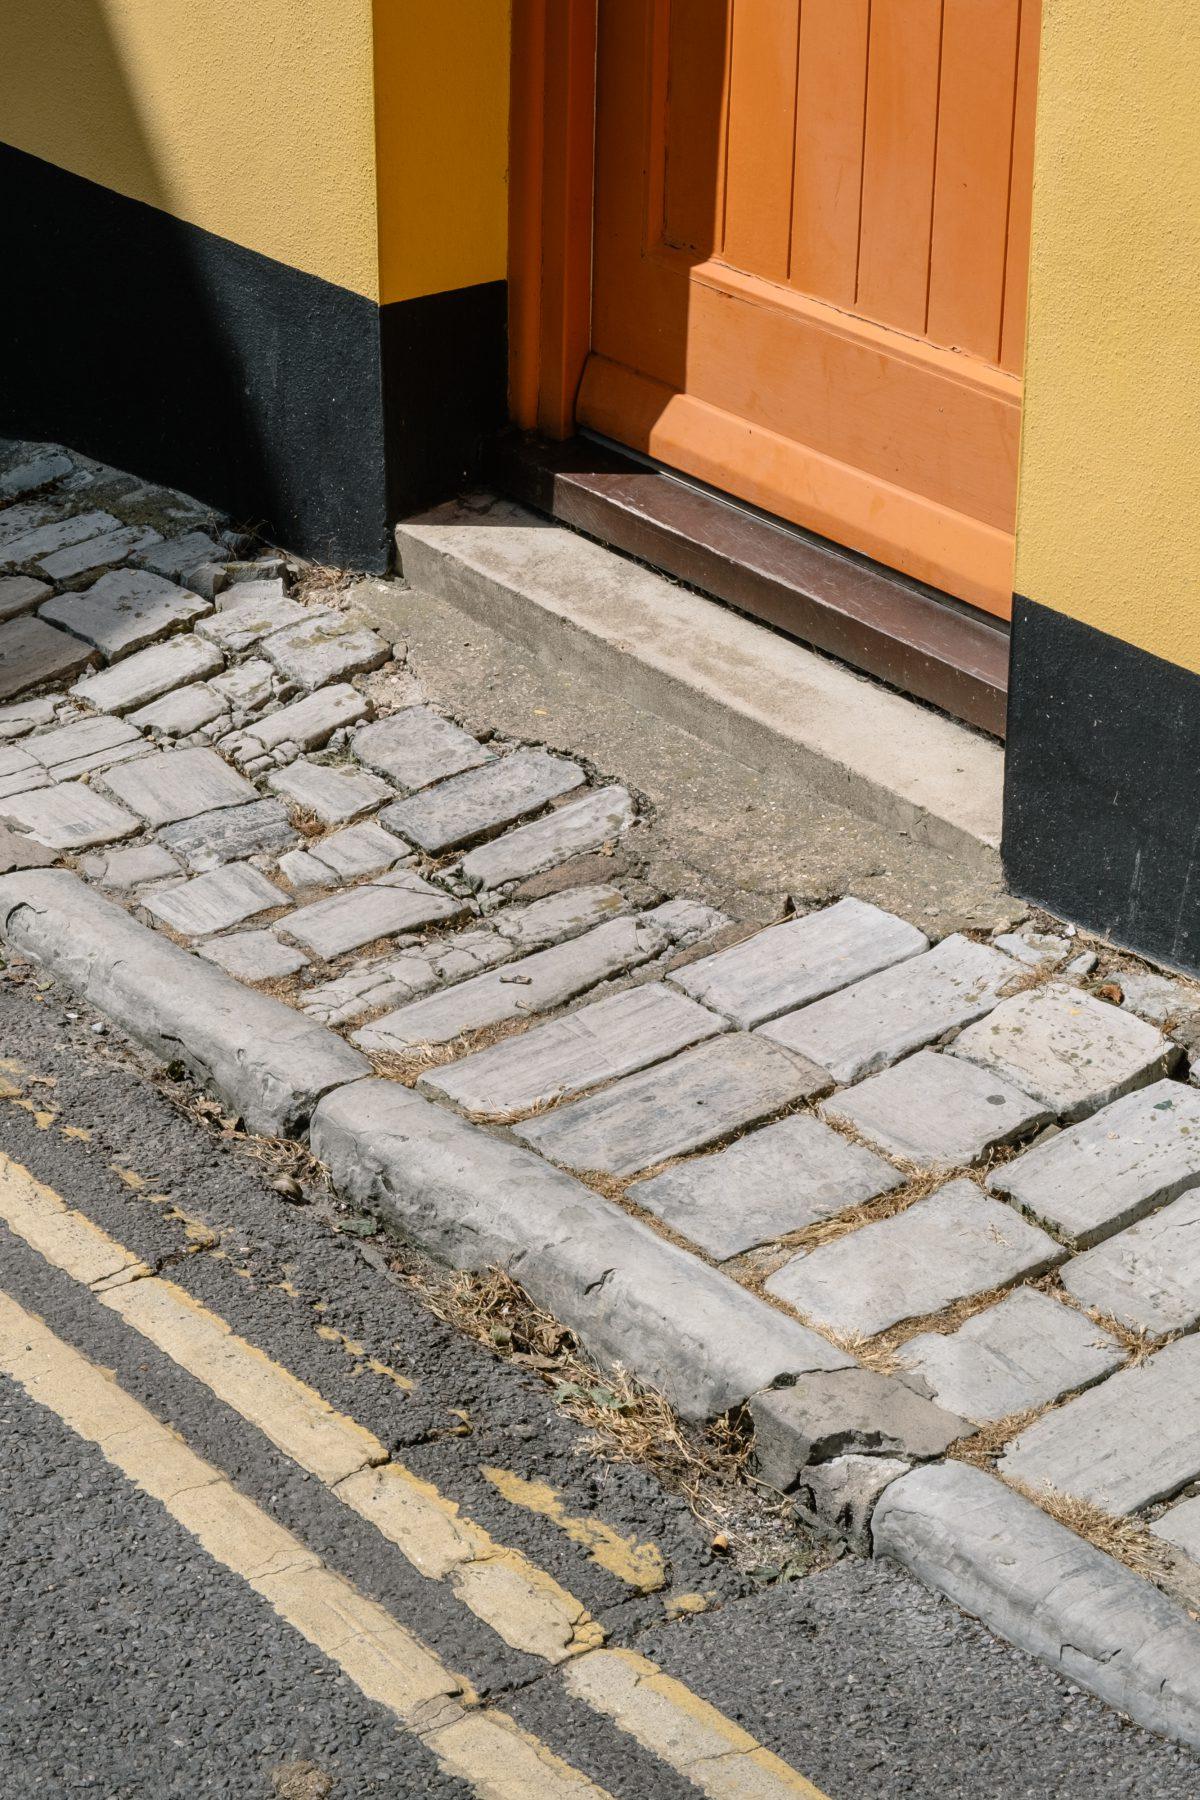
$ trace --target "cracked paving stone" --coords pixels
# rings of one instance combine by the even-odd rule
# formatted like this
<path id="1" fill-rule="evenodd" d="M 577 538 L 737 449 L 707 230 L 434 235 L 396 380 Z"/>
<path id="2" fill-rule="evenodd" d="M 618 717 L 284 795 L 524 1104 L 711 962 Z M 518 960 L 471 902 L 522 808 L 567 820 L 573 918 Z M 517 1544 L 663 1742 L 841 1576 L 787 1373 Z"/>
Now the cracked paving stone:
<path id="1" fill-rule="evenodd" d="M 11 798 L 0 803 L 0 816 L 52 850 L 80 850 L 117 840 L 141 829 L 141 822 L 124 808 L 83 783 L 72 781 Z"/>
<path id="2" fill-rule="evenodd" d="M 42 600 L 51 594 L 52 590 L 49 584 L 27 576 L 0 576 L 0 623 L 30 611 Z"/>
<path id="3" fill-rule="evenodd" d="M 348 764 L 319 764 L 301 758 L 267 777 L 268 788 L 328 825 L 341 825 L 377 808 L 384 801 L 393 797 L 393 789 L 384 781 Z"/>
<path id="4" fill-rule="evenodd" d="M 252 596 L 244 597 L 244 584 L 224 593 L 223 598 L 234 602 L 215 611 L 197 627 L 197 633 L 230 654 L 242 652 L 269 634 L 310 618 L 327 618 L 333 616 L 325 612 L 311 613 L 302 604 L 281 596 L 256 601 Z"/>
<path id="5" fill-rule="evenodd" d="M 280 854 L 301 841 L 301 835 L 291 823 L 283 804 L 273 799 L 261 799 L 200 814 L 164 828 L 159 835 L 163 844 L 182 857 L 190 870 L 198 872 L 250 856 Z"/>
<path id="6" fill-rule="evenodd" d="M 131 559 L 138 567 L 174 580 L 183 580 L 191 569 L 205 563 L 222 563 L 229 555 L 227 547 L 217 542 L 206 532 L 193 531 L 158 544 L 136 553 Z"/>
<path id="7" fill-rule="evenodd" d="M 183 872 L 180 863 L 161 845 L 149 843 L 107 853 L 93 853 L 81 859 L 80 870 L 87 878 L 101 886 L 119 890 L 131 890 L 154 881 L 181 876 Z"/>
<path id="8" fill-rule="evenodd" d="M 135 652 L 113 666 L 83 678 L 72 687 L 70 694 L 101 711 L 123 713 L 145 705 L 171 690 L 220 672 L 224 662 L 218 650 L 190 633 L 184 633 Z"/>
<path id="9" fill-rule="evenodd" d="M 175 737 L 187 736 L 220 717 L 226 709 L 226 702 L 213 686 L 205 682 L 194 682 L 126 716 L 131 723 L 150 732 L 156 736 Z"/>
<path id="10" fill-rule="evenodd" d="M 392 657 L 391 646 L 383 637 L 354 617 L 342 613 L 309 614 L 303 623 L 268 635 L 261 643 L 262 653 L 284 677 L 311 692 L 331 682 L 378 668 Z"/>
<path id="11" fill-rule="evenodd" d="M 0 798 L 15 796 L 47 785 L 50 778 L 44 768 L 22 747 L 7 745 L 0 747 Z"/>
<path id="12" fill-rule="evenodd" d="M 270 752 L 286 743 L 295 743 L 301 751 L 323 747 L 335 730 L 355 722 L 369 711 L 368 701 L 349 684 L 340 683 L 307 695 L 246 726 L 245 735 Z"/>
<path id="13" fill-rule="evenodd" d="M 298 947 L 282 944 L 272 931 L 252 930 L 216 937 L 198 948 L 200 954 L 243 981 L 252 982 L 283 978 L 308 965 L 308 957 Z"/>
<path id="14" fill-rule="evenodd" d="M 494 889 L 529 877 L 586 852 L 600 850 L 619 839 L 636 819 L 632 798 L 622 786 L 611 786 L 594 791 L 551 812 L 547 817 L 513 829 L 467 853 L 458 869 L 462 880 L 470 891 Z"/>
<path id="15" fill-rule="evenodd" d="M 1094 1309 L 1134 1331 L 1156 1336 L 1190 1330 L 1200 1323 L 1200 1192 L 1193 1191 L 1067 1263 L 1062 1272 L 1064 1287 L 1086 1308 Z"/>
<path id="16" fill-rule="evenodd" d="M 415 874 L 401 870 L 385 884 L 378 882 L 361 885 L 349 891 L 302 907 L 281 924 L 280 930 L 320 958 L 330 959 L 374 941 L 454 916 L 462 910 L 461 904 Z"/>
<path id="17" fill-rule="evenodd" d="M 426 705 L 408 707 L 355 733 L 351 747 L 354 756 L 368 768 L 394 782 L 399 788 L 412 792 L 490 761 L 494 754 L 464 730 Z"/>
<path id="18" fill-rule="evenodd" d="M 156 574 L 134 569 L 120 569 L 104 575 L 87 589 L 58 595 L 38 608 L 40 617 L 98 648 L 109 662 L 115 662 L 166 635 L 190 625 L 210 610 L 210 603 Z"/>
<path id="19" fill-rule="evenodd" d="M 289 905 L 289 896 L 271 882 L 252 864 L 231 862 L 209 872 L 149 893 L 142 897 L 142 903 L 148 912 L 181 935 L 193 937 L 227 929 L 261 913 Z"/>
<path id="20" fill-rule="evenodd" d="M 70 679 L 95 661 L 97 653 L 93 647 L 31 615 L 23 615 L 0 624 L 0 699 L 16 698 L 27 690 Z"/>
<path id="21" fill-rule="evenodd" d="M 387 828 L 434 856 L 441 854 L 512 823 L 584 784 L 586 777 L 577 764 L 543 750 L 517 751 L 454 777 L 388 807 L 380 819 Z"/>
<path id="22" fill-rule="evenodd" d="M 105 772 L 104 785 L 117 799 L 141 816 L 152 827 L 166 826 L 209 812 L 258 800 L 256 789 L 211 750 L 203 748 L 157 751 L 135 762 Z"/>
<path id="23" fill-rule="evenodd" d="M 883 1151 L 926 1169 L 955 1169 L 975 1161 L 997 1147 L 1008 1144 L 1051 1122 L 1051 1111 L 993 1073 L 926 1048 L 822 1103 L 822 1116 L 846 1124 Z"/>
<path id="24" fill-rule="evenodd" d="M 55 697 L 44 696 L 27 699 L 0 706 L 0 743 L 27 735 L 36 727 L 51 723 L 55 716 Z"/>

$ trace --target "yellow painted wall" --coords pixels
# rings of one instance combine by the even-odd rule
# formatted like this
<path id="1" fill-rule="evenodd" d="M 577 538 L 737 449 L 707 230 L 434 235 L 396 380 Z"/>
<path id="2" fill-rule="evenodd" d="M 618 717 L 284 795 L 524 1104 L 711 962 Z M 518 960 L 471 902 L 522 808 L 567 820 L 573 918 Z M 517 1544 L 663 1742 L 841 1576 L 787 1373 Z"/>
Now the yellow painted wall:
<path id="1" fill-rule="evenodd" d="M 1021 594 L 1166 659 L 1200 673 L 1200 127 L 1200 8 L 1194 0 L 1047 0 L 1040 70 L 1025 409 L 1018 517 L 1016 585 Z"/>

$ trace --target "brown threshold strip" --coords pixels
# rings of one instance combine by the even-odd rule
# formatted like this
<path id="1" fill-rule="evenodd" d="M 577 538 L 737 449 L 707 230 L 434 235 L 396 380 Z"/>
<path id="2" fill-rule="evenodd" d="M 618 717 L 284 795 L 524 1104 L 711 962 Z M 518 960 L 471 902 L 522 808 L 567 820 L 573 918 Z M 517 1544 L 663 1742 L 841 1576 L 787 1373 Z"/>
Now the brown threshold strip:
<path id="1" fill-rule="evenodd" d="M 560 444 L 509 432 L 493 443 L 489 475 L 497 487 L 563 523 L 652 566 L 999 738 L 1005 731 L 1009 643 L 1007 627 L 786 523 L 769 519 L 607 445 L 579 437 Z"/>

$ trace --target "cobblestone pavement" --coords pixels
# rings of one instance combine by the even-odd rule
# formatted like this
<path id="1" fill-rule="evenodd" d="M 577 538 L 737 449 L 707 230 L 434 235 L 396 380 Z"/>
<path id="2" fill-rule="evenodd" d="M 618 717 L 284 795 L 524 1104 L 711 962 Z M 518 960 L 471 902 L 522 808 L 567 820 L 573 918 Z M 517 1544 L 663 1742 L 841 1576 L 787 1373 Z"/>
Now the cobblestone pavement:
<path id="1" fill-rule="evenodd" d="M 911 1464 L 950 1451 L 946 1477 L 965 1506 L 983 1470 L 1038 1507 L 1137 1571 L 1144 1587 L 1193 1607 L 1200 1584 L 1200 1098 L 1190 1074 L 1200 1035 L 1200 990 L 1040 918 L 999 933 L 954 933 L 932 944 L 917 924 L 851 896 L 756 931 L 644 879 L 654 822 L 639 796 L 565 754 L 464 730 L 424 692 L 395 647 L 354 611 L 352 587 L 251 544 L 191 503 L 55 451 L 19 448 L 0 477 L 0 804 L 5 868 L 59 862 L 142 924 L 333 1033 L 360 1056 L 318 1110 L 313 1145 L 367 1205 L 404 1184 L 386 1159 L 364 1174 L 371 1133 L 462 1166 L 477 1156 L 482 1184 L 516 1145 L 541 1157 L 549 1195 L 568 1171 L 617 1226 L 686 1251 L 731 1320 L 730 1296 L 752 1297 L 790 1356 L 735 1394 L 707 1366 L 690 1388 L 698 1417 L 750 1396 L 766 1473 L 868 1544 L 871 1510 L 890 1487 L 888 1519 L 901 1517 Z M 856 1365 L 888 1386 L 832 1451 L 814 1451 L 805 1384 L 772 1387 L 784 1368 L 842 1376 Z M 896 1398 L 925 1410 L 910 1432 L 893 1423 Z M 923 1556 L 895 1528 L 893 1554 Z M 804 1464 L 825 1465 L 814 1493 Z"/>

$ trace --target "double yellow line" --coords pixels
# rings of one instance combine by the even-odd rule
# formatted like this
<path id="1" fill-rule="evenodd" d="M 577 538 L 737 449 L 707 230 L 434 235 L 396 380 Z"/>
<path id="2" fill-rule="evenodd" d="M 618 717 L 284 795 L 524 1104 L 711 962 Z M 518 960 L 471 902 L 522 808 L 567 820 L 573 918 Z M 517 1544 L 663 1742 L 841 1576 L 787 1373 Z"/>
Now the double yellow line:
<path id="1" fill-rule="evenodd" d="M 604 1647 L 604 1631 L 575 1597 L 518 1551 L 499 1544 L 432 1485 L 390 1458 L 382 1442 L 168 1280 L 155 1275 L 129 1251 L 18 1164 L 0 1155 L 0 1221 L 178 1364 L 382 1534 L 423 1576 L 449 1584 L 457 1599 L 508 1644 L 559 1666 L 566 1690 L 604 1715 L 713 1800 L 823 1800 L 816 1788 L 721 1713 L 633 1651 Z M 604 1800 L 604 1791 L 497 1708 L 481 1708 L 466 1679 L 450 1671 L 432 1649 L 333 1571 L 95 1365 L 5 1294 L 0 1294 L 0 1370 L 102 1452 L 134 1485 L 160 1502 L 213 1559 L 241 1576 L 285 1621 L 338 1665 L 365 1695 L 385 1706 L 428 1747 L 443 1768 L 495 1800 Z"/>

